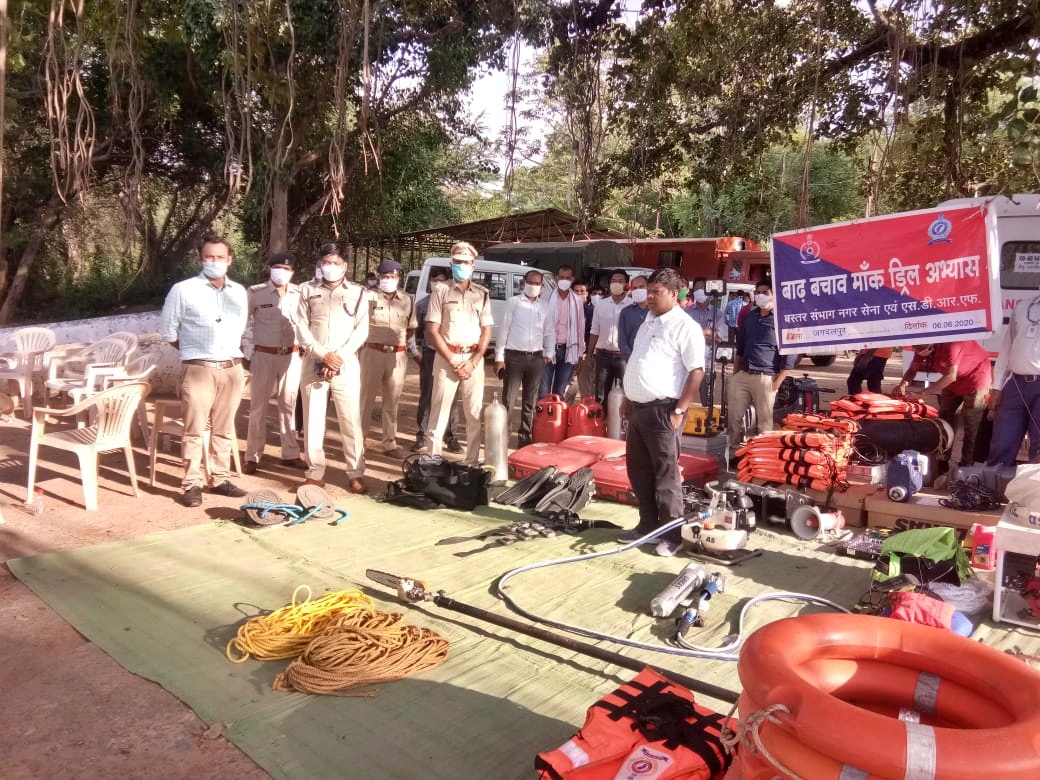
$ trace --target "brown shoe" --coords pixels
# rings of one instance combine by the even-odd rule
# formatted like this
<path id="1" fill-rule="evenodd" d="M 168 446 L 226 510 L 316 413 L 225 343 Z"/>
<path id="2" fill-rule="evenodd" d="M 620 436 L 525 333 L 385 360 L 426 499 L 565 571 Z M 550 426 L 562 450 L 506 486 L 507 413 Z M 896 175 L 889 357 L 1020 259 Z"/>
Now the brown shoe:
<path id="1" fill-rule="evenodd" d="M 387 457 L 392 459 L 401 460 L 409 456 L 409 452 L 399 445 L 382 453 Z"/>
<path id="2" fill-rule="evenodd" d="M 348 485 L 348 491 L 355 494 L 366 494 L 368 490 L 367 484 L 360 478 L 356 477 L 350 479 Z"/>
<path id="3" fill-rule="evenodd" d="M 309 477 L 305 479 L 303 484 L 314 485 L 320 487 L 325 487 L 326 483 L 324 479 L 314 479 Z"/>

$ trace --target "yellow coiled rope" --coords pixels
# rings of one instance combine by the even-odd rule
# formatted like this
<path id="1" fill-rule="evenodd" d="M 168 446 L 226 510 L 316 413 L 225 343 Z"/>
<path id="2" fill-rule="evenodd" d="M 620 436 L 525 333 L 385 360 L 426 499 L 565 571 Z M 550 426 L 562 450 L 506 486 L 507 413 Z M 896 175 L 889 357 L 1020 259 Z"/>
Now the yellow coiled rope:
<path id="1" fill-rule="evenodd" d="M 226 648 L 226 658 L 235 663 L 243 663 L 251 657 L 260 660 L 275 660 L 299 656 L 311 641 L 341 616 L 372 609 L 372 601 L 359 590 L 348 590 L 329 593 L 312 601 L 310 587 L 300 586 L 294 591 L 291 604 L 273 611 L 268 614 L 254 616 L 240 627 L 235 638 L 230 641 Z M 301 590 L 306 590 L 308 597 L 301 602 L 296 599 Z"/>
<path id="2" fill-rule="evenodd" d="M 439 665 L 447 658 L 449 645 L 446 639 L 427 629 L 406 625 L 402 614 L 364 609 L 342 614 L 306 647 L 305 651 L 274 679 L 274 690 L 296 690 L 309 693 L 340 694 L 353 687 L 400 679 Z"/>

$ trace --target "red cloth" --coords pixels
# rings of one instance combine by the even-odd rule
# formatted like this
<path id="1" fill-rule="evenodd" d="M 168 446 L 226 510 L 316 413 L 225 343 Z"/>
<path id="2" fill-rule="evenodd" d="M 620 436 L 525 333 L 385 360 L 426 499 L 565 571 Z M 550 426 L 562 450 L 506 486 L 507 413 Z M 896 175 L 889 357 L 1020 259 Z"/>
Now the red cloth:
<path id="1" fill-rule="evenodd" d="M 950 630 L 955 609 L 953 605 L 922 593 L 903 591 L 895 591 L 889 594 L 889 599 L 893 606 L 891 617 L 913 623 L 946 629 Z"/>
<path id="2" fill-rule="evenodd" d="M 973 392 L 989 389 L 992 382 L 992 369 L 988 352 L 976 341 L 962 341 L 937 344 L 931 354 L 927 356 L 915 355 L 911 367 L 912 372 L 920 371 L 933 372 L 945 375 L 953 365 L 957 367 L 957 379 L 944 389 L 960 397 Z"/>

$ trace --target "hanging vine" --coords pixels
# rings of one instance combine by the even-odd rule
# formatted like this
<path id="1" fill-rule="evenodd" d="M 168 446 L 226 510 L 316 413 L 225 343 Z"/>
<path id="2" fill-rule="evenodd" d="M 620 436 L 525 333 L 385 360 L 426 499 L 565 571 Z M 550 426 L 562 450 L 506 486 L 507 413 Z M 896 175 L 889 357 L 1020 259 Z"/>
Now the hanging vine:
<path id="1" fill-rule="evenodd" d="M 355 0 L 339 0 L 337 9 L 338 29 L 337 59 L 334 75 L 335 126 L 328 147 L 328 167 L 324 177 L 326 194 L 320 212 L 331 214 L 334 233 L 339 238 L 338 220 L 345 194 L 347 175 L 347 150 L 350 139 L 348 113 L 353 101 L 350 92 L 351 61 L 354 51 L 354 43 L 360 20 L 368 14 L 368 3 L 360 11 Z"/>
<path id="2" fill-rule="evenodd" d="M 109 45 L 109 67 L 113 123 L 124 126 L 128 135 L 128 159 L 122 173 L 122 190 L 120 200 L 125 215 L 126 229 L 125 243 L 129 246 L 141 213 L 142 184 L 144 176 L 145 154 L 142 127 L 142 118 L 145 108 L 145 94 L 140 62 L 140 39 L 138 27 L 140 0 L 126 0 L 121 11 L 125 14 Z M 126 84 L 125 100 L 120 85 Z M 147 256 L 147 246 L 143 255 Z"/>
<path id="3" fill-rule="evenodd" d="M 228 201 L 246 194 L 251 187 L 253 176 L 252 141 L 252 112 L 256 99 L 257 84 L 253 66 L 253 37 L 249 14 L 250 4 L 227 0 L 223 32 L 224 41 L 229 54 L 225 59 L 226 64 L 221 86 L 225 118 L 226 153 L 224 168 L 224 178 L 228 185 Z"/>
<path id="4" fill-rule="evenodd" d="M 87 54 L 84 44 L 84 0 L 51 0 L 44 51 L 45 101 L 51 149 L 52 174 L 56 192 L 63 202 L 89 189 L 92 176 L 93 159 L 96 140 L 94 115 L 86 95 L 83 78 Z M 73 18 L 72 30 L 66 28 L 66 7 Z"/>

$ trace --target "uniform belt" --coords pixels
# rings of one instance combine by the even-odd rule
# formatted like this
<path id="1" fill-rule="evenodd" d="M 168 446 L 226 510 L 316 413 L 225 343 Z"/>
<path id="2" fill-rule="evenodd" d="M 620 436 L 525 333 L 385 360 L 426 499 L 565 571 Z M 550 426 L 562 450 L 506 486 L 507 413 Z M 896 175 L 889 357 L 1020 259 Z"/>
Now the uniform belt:
<path id="1" fill-rule="evenodd" d="M 504 351 L 507 353 L 512 353 L 525 356 L 529 356 L 542 355 L 542 350 L 526 351 L 512 349 L 506 348 Z"/>
<path id="2" fill-rule="evenodd" d="M 406 347 L 405 345 L 389 345 L 374 343 L 366 343 L 367 348 L 386 353 L 396 353 L 405 351 Z"/>
<path id="3" fill-rule="evenodd" d="M 475 352 L 479 345 L 476 344 L 468 346 L 458 346 L 450 344 L 446 344 L 447 348 L 452 352 L 458 354 L 469 354 Z"/>
<path id="4" fill-rule="evenodd" d="M 745 369 L 745 373 L 752 375 L 758 375 L 775 376 L 775 372 L 758 370 Z"/>
<path id="5" fill-rule="evenodd" d="M 601 354 L 613 357 L 618 357 L 622 355 L 620 351 L 601 349 L 596 349 L 595 351 L 597 354 Z"/>
<path id="6" fill-rule="evenodd" d="M 283 347 L 271 347 L 259 345 L 254 345 L 254 350 L 269 354 L 280 355 L 285 355 L 294 353 L 299 350 L 299 346 Z"/>
<path id="7" fill-rule="evenodd" d="M 1012 376 L 1016 379 L 1027 383 L 1031 383 L 1040 380 L 1040 375 L 1028 375 L 1013 373 Z"/>
<path id="8" fill-rule="evenodd" d="M 226 369 L 242 364 L 242 358 L 235 358 L 228 360 L 213 360 L 197 359 L 183 360 L 182 363 L 188 365 L 193 365 L 207 367 L 213 369 Z"/>
<path id="9" fill-rule="evenodd" d="M 632 407 L 639 409 L 664 406 L 667 405 L 674 405 L 677 403 L 677 399 L 669 398 L 659 399 L 649 402 L 631 402 Z"/>

